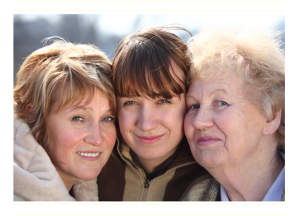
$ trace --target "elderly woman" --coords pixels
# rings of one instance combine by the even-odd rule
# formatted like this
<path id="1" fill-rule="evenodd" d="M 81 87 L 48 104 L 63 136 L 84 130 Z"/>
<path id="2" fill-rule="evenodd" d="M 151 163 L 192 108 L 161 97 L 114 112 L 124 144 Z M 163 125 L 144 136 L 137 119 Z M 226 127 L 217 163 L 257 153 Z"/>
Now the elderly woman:
<path id="1" fill-rule="evenodd" d="M 205 168 L 214 177 L 209 180 L 197 179 L 189 188 L 185 194 L 183 200 L 236 201 L 276 201 L 285 200 L 284 186 L 285 182 L 285 123 L 284 119 L 285 111 L 285 73 L 284 54 L 280 47 L 280 41 L 277 33 L 265 30 L 252 30 L 238 29 L 223 31 L 212 29 L 205 29 L 192 39 L 189 45 L 192 62 L 192 67 L 189 79 L 189 88 L 186 99 L 188 109 L 184 123 L 185 133 L 193 155 L 197 162 Z"/>
<path id="2" fill-rule="evenodd" d="M 50 45 L 42 48 L 34 52 L 25 60 L 18 73 L 14 94 L 14 201 L 64 201 L 85 200 L 98 201 L 96 178 L 107 161 L 111 153 L 116 140 L 116 131 L 114 117 L 116 105 L 111 76 L 111 63 L 103 52 L 90 45 L 76 45 L 60 40 Z M 69 192 L 72 187 L 74 196 L 70 196 Z"/>

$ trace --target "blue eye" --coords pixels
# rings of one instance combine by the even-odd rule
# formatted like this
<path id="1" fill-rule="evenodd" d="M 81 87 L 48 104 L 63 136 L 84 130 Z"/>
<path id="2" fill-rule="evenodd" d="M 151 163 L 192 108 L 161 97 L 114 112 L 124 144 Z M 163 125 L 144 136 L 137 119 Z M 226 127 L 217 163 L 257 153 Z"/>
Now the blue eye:
<path id="1" fill-rule="evenodd" d="M 198 109 L 201 107 L 198 105 L 192 105 L 188 107 L 189 110 L 193 110 Z"/>
<path id="2" fill-rule="evenodd" d="M 80 116 L 74 116 L 72 119 L 72 121 L 77 121 L 75 122 L 82 121 L 84 120 L 84 117 Z"/>
<path id="3" fill-rule="evenodd" d="M 218 105 L 223 106 L 229 105 L 228 104 L 228 103 L 224 101 L 218 101 Z"/>
<path id="4" fill-rule="evenodd" d="M 132 101 L 128 101 L 123 104 L 124 106 L 129 105 L 136 104 L 136 102 Z"/>

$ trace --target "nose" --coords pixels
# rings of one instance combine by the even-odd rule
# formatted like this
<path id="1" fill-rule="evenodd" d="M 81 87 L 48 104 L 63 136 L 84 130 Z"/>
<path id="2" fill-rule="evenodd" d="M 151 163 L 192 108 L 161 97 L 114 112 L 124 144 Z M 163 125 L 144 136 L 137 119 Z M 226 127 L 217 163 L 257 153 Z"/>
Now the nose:
<path id="1" fill-rule="evenodd" d="M 85 138 L 85 142 L 93 145 L 98 145 L 102 144 L 104 140 L 101 129 L 99 123 L 94 123 L 96 124 L 92 124 L 88 129 L 88 132 Z"/>
<path id="2" fill-rule="evenodd" d="M 203 106 L 201 106 L 198 111 L 196 116 L 193 122 L 194 127 L 197 129 L 204 129 L 212 127 L 214 125 L 214 121 L 213 121 L 211 112 L 209 107 Z"/>
<path id="3" fill-rule="evenodd" d="M 140 113 L 139 117 L 137 121 L 137 127 L 140 129 L 145 131 L 153 129 L 157 127 L 158 125 L 157 119 L 158 117 L 153 107 L 149 106 L 144 106 L 140 108 Z"/>

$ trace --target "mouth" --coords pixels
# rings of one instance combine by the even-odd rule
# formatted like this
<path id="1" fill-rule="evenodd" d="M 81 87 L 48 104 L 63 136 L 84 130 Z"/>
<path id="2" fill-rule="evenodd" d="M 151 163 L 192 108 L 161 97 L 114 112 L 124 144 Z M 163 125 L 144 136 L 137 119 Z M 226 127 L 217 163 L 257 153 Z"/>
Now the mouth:
<path id="1" fill-rule="evenodd" d="M 85 158 L 97 158 L 100 154 L 100 152 L 77 152 L 77 154 Z"/>
<path id="2" fill-rule="evenodd" d="M 136 135 L 137 138 L 142 142 L 146 144 L 151 144 L 156 142 L 160 140 L 164 135 L 163 133 L 163 135 L 153 136 L 140 136 Z"/>
<path id="3" fill-rule="evenodd" d="M 198 137 L 197 143 L 198 145 L 203 146 L 212 144 L 216 142 L 220 141 L 220 139 L 216 137 L 210 136 L 203 136 L 199 138 Z"/>

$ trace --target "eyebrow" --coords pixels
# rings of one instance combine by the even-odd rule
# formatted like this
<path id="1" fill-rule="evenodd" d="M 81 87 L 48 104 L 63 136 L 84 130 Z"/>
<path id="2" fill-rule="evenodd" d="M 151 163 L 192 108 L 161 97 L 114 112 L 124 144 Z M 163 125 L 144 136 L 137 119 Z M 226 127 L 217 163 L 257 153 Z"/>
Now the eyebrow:
<path id="1" fill-rule="evenodd" d="M 73 111 L 83 109 L 81 110 L 92 109 L 93 111 L 93 108 L 84 106 L 80 105 L 82 106 L 75 106 L 70 109 L 70 111 Z"/>
<path id="2" fill-rule="evenodd" d="M 92 110 L 93 112 L 93 108 L 92 107 L 84 106 L 76 106 L 70 109 L 71 113 L 73 111 L 82 109 L 83 110 Z M 109 113 L 112 112 L 112 109 L 109 109 L 105 111 L 105 112 Z"/>
<path id="3" fill-rule="evenodd" d="M 228 94 L 226 90 L 222 89 L 218 89 L 214 90 L 213 92 L 211 92 L 209 96 L 210 96 L 215 93 L 219 91 L 221 91 L 225 93 L 226 94 Z"/>
<path id="4" fill-rule="evenodd" d="M 224 92 L 226 94 L 228 94 L 226 90 L 222 89 L 217 89 L 215 90 L 209 94 L 209 97 L 213 94 L 219 91 Z M 189 95 L 186 95 L 186 98 L 190 98 L 195 99 L 195 97 L 191 95 L 187 94 Z"/>

